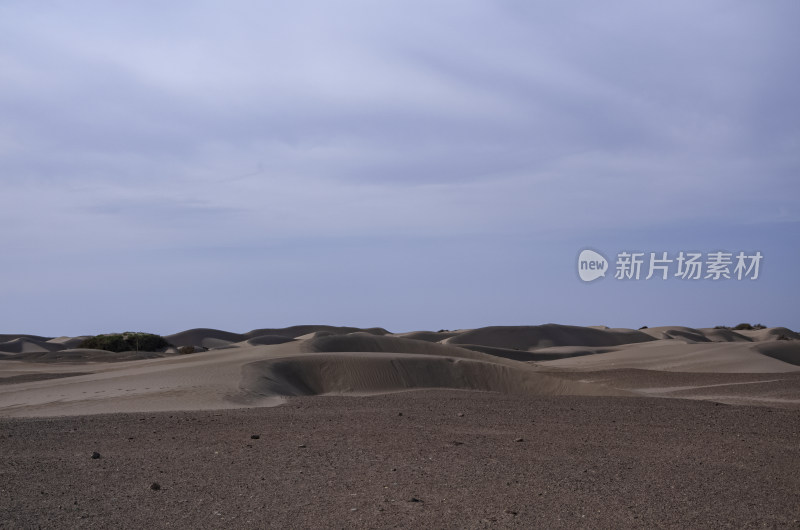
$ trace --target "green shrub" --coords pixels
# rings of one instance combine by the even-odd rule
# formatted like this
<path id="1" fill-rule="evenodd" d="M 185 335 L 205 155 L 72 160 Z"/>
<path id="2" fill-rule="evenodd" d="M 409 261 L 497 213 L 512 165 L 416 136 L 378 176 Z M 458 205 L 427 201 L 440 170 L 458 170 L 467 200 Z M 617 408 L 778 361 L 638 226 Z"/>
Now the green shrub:
<path id="1" fill-rule="evenodd" d="M 739 324 L 732 329 L 734 330 L 752 330 L 754 329 L 752 325 L 748 323 L 741 323 Z"/>
<path id="2" fill-rule="evenodd" d="M 196 350 L 194 346 L 189 345 L 187 346 L 183 346 L 178 349 L 179 353 L 182 354 L 191 354 L 196 352 Z"/>
<path id="3" fill-rule="evenodd" d="M 164 338 L 158 335 L 136 332 L 124 332 L 126 333 L 103 334 L 87 338 L 78 345 L 79 348 L 99 349 L 117 353 L 127 351 L 158 351 L 164 348 L 171 346 Z"/>

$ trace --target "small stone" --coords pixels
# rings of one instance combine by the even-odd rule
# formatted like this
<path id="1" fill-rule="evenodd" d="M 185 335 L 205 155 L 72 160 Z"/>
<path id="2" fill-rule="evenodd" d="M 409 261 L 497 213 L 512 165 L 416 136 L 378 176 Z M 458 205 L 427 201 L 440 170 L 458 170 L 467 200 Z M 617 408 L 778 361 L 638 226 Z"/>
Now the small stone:
<path id="1" fill-rule="evenodd" d="M 456 446 L 463 445 L 464 443 L 465 442 L 457 441 L 452 441 L 452 444 Z"/>
<path id="2" fill-rule="evenodd" d="M 256 434 L 254 434 L 249 437 L 254 440 L 260 439 L 260 435 Z"/>
<path id="3" fill-rule="evenodd" d="M 101 457 L 100 453 L 95 451 L 95 452 L 92 453 L 91 458 L 93 459 L 97 459 L 101 458 Z"/>
<path id="4" fill-rule="evenodd" d="M 157 491 L 161 489 L 161 485 L 157 482 L 153 482 L 150 486 L 150 489 L 154 491 Z"/>
<path id="5" fill-rule="evenodd" d="M 403 416 L 403 414 L 404 413 L 400 412 L 399 411 L 398 416 Z"/>
<path id="6" fill-rule="evenodd" d="M 464 417 L 464 413 L 458 413 L 457 416 L 460 417 Z"/>
<path id="7" fill-rule="evenodd" d="M 306 448 L 306 445 L 304 444 L 300 444 L 299 443 L 298 448 Z"/>
<path id="8" fill-rule="evenodd" d="M 520 437 L 520 438 L 515 439 L 515 442 L 523 442 L 524 440 L 524 439 Z"/>
<path id="9" fill-rule="evenodd" d="M 419 503 L 423 502 L 423 501 L 415 497 L 413 497 L 408 501 L 414 503 Z"/>

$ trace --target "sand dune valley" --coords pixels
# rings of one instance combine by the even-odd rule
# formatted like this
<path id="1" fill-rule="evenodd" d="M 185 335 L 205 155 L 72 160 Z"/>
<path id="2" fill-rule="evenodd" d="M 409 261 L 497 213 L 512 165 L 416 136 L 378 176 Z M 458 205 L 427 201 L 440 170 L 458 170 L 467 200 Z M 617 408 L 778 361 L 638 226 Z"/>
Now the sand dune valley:
<path id="1" fill-rule="evenodd" d="M 240 333 L 198 328 L 165 336 L 171 346 L 160 351 L 111 352 L 77 347 L 85 337 L 0 336 L 0 527 L 54 527 L 361 528 L 441 528 L 800 527 L 800 334 L 786 328 L 743 330 L 671 326 L 637 330 L 548 325 L 391 333 L 384 329 L 305 325 Z"/>

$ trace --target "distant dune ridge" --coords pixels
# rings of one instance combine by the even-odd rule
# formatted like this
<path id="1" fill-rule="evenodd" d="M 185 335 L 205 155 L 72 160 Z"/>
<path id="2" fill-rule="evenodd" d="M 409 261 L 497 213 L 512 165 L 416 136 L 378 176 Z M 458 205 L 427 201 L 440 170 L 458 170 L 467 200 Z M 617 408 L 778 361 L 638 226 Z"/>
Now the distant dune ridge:
<path id="1" fill-rule="evenodd" d="M 526 350 L 557 346 L 615 346 L 625 344 L 644 342 L 654 340 L 652 336 L 640 331 L 625 329 L 598 329 L 594 328 L 551 324 L 536 326 L 495 326 L 466 331 L 446 340 L 449 344 L 472 344 L 486 346 Z"/>
<path id="2" fill-rule="evenodd" d="M 338 394 L 374 394 L 426 388 L 440 388 L 536 395 L 676 396 L 680 387 L 680 397 L 800 408 L 800 334 L 786 328 L 769 328 L 757 330 L 702 329 L 674 326 L 636 330 L 549 324 L 534 326 L 494 326 L 468 330 L 422 331 L 394 334 L 384 329 L 312 325 L 256 329 L 244 334 L 202 327 L 165 336 L 172 346 L 157 352 L 112 352 L 77 348 L 84 337 L 45 337 L 30 335 L 0 335 L 0 416 L 30 416 L 134 411 L 215 409 L 274 405 L 291 396 Z M 631 381 L 631 374 L 661 374 L 641 377 L 641 385 Z M 697 374 L 688 386 L 676 382 L 686 380 L 687 374 Z M 735 377 L 735 383 L 719 383 L 719 377 Z M 702 380 L 714 374 L 713 384 L 701 385 Z M 745 374 L 762 374 L 751 382 Z"/>

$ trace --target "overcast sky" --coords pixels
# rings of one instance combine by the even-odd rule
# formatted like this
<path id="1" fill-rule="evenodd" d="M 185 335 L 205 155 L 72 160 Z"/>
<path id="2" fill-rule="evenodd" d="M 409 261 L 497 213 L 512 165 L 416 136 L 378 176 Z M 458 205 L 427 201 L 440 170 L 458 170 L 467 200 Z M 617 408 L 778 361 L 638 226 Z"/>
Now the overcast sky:
<path id="1" fill-rule="evenodd" d="M 306 323 L 382 326 L 393 331 L 541 323 L 623 326 L 678 324 L 699 327 L 753 320 L 800 329 L 798 263 L 800 259 L 800 62 L 800 4 L 794 1 L 571 2 L 504 1 L 378 2 L 364 1 L 179 2 L 0 2 L 0 332 L 69 335 L 137 329 L 167 334 L 195 326 L 238 330 Z M 575 258 L 585 246 L 604 252 L 611 260 L 618 251 L 762 251 L 764 270 L 756 282 L 618 281 L 608 277 L 588 285 L 577 279 Z"/>

